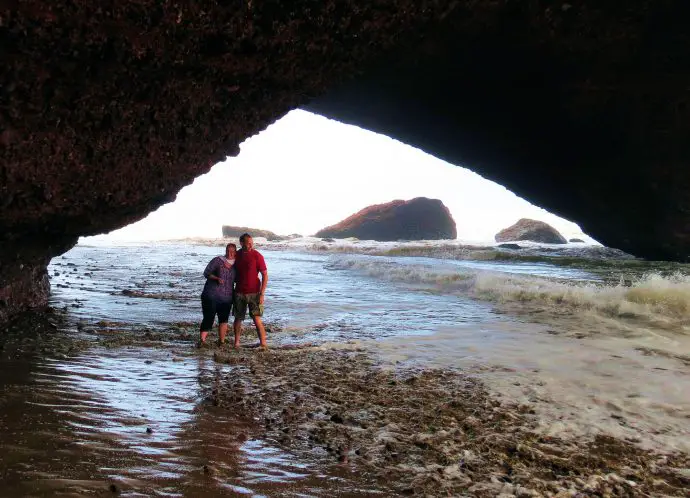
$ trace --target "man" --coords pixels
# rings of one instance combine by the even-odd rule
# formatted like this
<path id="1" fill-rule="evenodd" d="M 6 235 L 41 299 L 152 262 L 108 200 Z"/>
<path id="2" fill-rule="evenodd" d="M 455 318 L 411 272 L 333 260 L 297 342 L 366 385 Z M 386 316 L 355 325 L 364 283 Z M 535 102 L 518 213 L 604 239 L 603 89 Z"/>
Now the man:
<path id="1" fill-rule="evenodd" d="M 263 349 L 267 348 L 265 329 L 261 318 L 263 314 L 264 297 L 268 279 L 267 268 L 263 256 L 253 248 L 253 240 L 250 234 L 246 233 L 240 237 L 241 250 L 236 253 L 235 266 L 236 275 L 235 279 L 234 308 L 234 348 L 240 348 L 240 338 L 242 322 L 246 318 L 247 307 L 256 327 L 259 339 L 259 347 Z M 262 276 L 260 281 L 257 274 Z"/>

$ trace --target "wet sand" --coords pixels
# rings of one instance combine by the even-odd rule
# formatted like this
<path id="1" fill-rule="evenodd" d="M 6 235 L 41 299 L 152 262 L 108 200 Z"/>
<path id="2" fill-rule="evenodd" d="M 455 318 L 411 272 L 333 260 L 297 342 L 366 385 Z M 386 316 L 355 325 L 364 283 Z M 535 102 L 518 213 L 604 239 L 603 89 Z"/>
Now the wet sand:
<path id="1" fill-rule="evenodd" d="M 144 331 L 115 322 L 80 322 L 78 331 L 61 313 L 27 316 L 0 337 L 0 496 L 236 496 L 259 495 L 295 496 L 300 493 L 312 496 L 336 496 L 374 492 L 347 478 L 348 474 L 306 456 L 303 460 L 278 443 L 264 437 L 252 411 L 230 411 L 213 403 L 208 393 L 230 383 L 231 369 L 213 360 L 212 351 L 195 349 L 189 324 L 178 324 L 166 329 Z"/>
<path id="2" fill-rule="evenodd" d="M 429 368 L 452 368 L 481 379 L 493 394 L 515 402 L 532 404 L 538 415 L 537 422 L 539 431 L 544 435 L 577 438 L 607 434 L 649 449 L 690 453 L 690 366 L 684 356 L 674 351 L 684 350 L 677 343 L 687 338 L 650 343 L 647 339 L 607 335 L 587 337 L 578 334 L 572 335 L 560 334 L 550 326 L 492 323 L 477 327 L 457 327 L 426 336 L 409 336 L 362 343 L 392 368 L 406 365 Z"/>
<path id="3" fill-rule="evenodd" d="M 320 346 L 295 350 L 215 352 L 215 360 L 235 368 L 232 382 L 209 394 L 215 403 L 228 409 L 255 413 L 264 427 L 264 437 L 273 440 L 299 454 L 319 456 L 323 461 L 353 469 L 353 479 L 375 484 L 381 490 L 389 493 L 440 496 L 470 495 L 475 496 L 564 496 L 585 495 L 612 496 L 685 495 L 689 482 L 687 472 L 690 461 L 686 453 L 662 454 L 610 436 L 563 438 L 542 434 L 534 404 L 502 401 L 491 395 L 481 380 L 450 369 L 401 367 L 385 369 L 368 351 L 343 348 L 332 350 Z"/>

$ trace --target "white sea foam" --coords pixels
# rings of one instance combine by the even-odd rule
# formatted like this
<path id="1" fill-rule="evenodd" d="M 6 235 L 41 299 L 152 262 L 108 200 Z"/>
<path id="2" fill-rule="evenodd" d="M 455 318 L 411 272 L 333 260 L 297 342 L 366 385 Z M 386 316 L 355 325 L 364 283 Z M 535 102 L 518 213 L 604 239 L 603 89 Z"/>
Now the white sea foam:
<path id="1" fill-rule="evenodd" d="M 536 302 L 598 311 L 609 316 L 653 316 L 657 318 L 673 318 L 683 321 L 690 320 L 690 276 L 679 274 L 667 276 L 652 273 L 644 275 L 628 284 L 609 285 L 585 284 L 553 281 L 531 277 L 510 277 L 488 274 L 476 274 L 474 289 L 477 295 L 501 301 Z"/>
<path id="2" fill-rule="evenodd" d="M 531 267 L 524 268 L 517 265 L 505 265 L 505 271 L 491 271 L 449 264 L 405 264 L 400 260 L 385 260 L 381 258 L 341 257 L 330 263 L 333 268 L 353 270 L 371 277 L 413 286 L 434 292 L 457 294 L 504 304 L 520 304 L 526 307 L 565 311 L 573 313 L 582 312 L 595 313 L 605 318 L 626 319 L 639 319 L 668 328 L 675 328 L 679 331 L 688 331 L 690 324 L 690 276 L 680 273 L 664 276 L 657 273 L 647 273 L 640 277 L 613 285 L 575 278 L 563 279 L 563 269 L 553 268 L 553 276 L 548 276 L 548 270 L 538 266 L 535 270 L 544 271 L 546 276 L 536 276 L 530 273 Z"/>

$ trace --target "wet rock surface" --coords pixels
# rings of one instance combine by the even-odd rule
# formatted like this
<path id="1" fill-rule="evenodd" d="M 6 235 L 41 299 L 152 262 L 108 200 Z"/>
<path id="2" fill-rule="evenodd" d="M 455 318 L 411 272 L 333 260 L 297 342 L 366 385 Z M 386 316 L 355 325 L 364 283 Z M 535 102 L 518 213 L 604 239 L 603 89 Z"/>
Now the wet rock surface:
<path id="1" fill-rule="evenodd" d="M 456 226 L 448 208 L 439 200 L 420 197 L 408 201 L 396 200 L 388 203 L 369 206 L 336 224 L 321 230 L 314 235 L 318 237 L 322 237 L 324 241 L 331 238 L 340 238 L 355 237 L 360 239 L 382 241 L 455 239 L 457 235 Z"/>

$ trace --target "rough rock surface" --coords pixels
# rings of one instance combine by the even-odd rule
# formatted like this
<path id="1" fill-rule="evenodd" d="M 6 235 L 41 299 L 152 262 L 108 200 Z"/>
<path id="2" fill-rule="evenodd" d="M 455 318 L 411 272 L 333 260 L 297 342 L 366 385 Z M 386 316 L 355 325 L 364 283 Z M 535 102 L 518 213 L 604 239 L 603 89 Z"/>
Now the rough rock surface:
<path id="1" fill-rule="evenodd" d="M 643 257 L 686 261 L 690 253 L 690 157 L 689 32 L 690 2 L 635 0 L 624 2 L 585 0 L 576 3 L 430 0 L 247 2 L 110 1 L 25 0 L 0 6 L 0 277 L 0 318 L 25 307 L 48 302 L 42 267 L 49 258 L 73 245 L 79 236 L 105 232 L 135 221 L 174 198 L 177 191 L 218 161 L 239 152 L 238 144 L 292 109 L 311 101 L 315 111 L 394 137 L 457 164 L 463 164 L 536 203 L 574 221 L 600 242 Z M 29 256 L 36 272 L 19 270 Z"/>
<path id="2" fill-rule="evenodd" d="M 396 200 L 388 203 L 369 206 L 342 221 L 335 225 L 323 229 L 316 233 L 316 237 L 332 237 L 339 238 L 354 237 L 365 240 L 389 241 L 402 240 L 426 240 L 455 239 L 457 235 L 455 223 L 448 209 L 440 200 L 420 197 L 406 201 Z"/>
<path id="3" fill-rule="evenodd" d="M 528 241 L 553 244 L 564 244 L 568 242 L 558 231 L 546 223 L 536 220 L 522 218 L 513 225 L 498 232 L 495 236 L 496 242 L 523 241 Z"/>
<path id="4" fill-rule="evenodd" d="M 249 233 L 253 237 L 262 237 L 272 241 L 278 241 L 287 239 L 288 237 L 278 235 L 271 231 L 252 228 L 223 225 L 222 228 L 222 234 L 224 238 L 238 238 L 245 233 Z"/>

